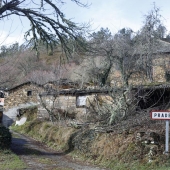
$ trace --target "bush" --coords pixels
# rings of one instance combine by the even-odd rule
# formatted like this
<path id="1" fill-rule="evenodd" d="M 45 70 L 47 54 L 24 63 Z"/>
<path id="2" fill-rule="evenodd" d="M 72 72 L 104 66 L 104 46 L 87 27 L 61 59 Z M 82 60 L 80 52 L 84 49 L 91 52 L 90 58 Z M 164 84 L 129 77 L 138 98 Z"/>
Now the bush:
<path id="1" fill-rule="evenodd" d="M 0 149 L 5 149 L 9 148 L 11 144 L 12 136 L 8 128 L 4 127 L 5 126 L 0 125 Z"/>

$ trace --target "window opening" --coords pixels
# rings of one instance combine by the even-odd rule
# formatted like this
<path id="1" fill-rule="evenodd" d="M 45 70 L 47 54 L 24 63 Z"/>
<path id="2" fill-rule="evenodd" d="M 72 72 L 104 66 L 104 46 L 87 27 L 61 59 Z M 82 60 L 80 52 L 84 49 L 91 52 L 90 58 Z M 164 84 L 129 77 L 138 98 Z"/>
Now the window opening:
<path id="1" fill-rule="evenodd" d="M 30 90 L 28 91 L 27 92 L 27 96 L 32 96 L 32 91 Z"/>

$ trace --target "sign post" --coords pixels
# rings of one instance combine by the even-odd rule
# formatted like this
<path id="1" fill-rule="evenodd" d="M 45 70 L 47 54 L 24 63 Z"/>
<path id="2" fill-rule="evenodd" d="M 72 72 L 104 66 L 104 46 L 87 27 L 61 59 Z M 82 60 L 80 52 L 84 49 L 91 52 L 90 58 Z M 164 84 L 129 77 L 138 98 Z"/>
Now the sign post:
<path id="1" fill-rule="evenodd" d="M 166 120 L 166 126 L 165 139 L 166 137 L 165 142 L 165 154 L 169 154 L 169 125 L 170 115 L 170 111 L 151 111 L 151 115 L 150 113 L 151 119 L 156 120 Z"/>
<path id="2" fill-rule="evenodd" d="M 169 120 L 166 120 L 166 136 L 165 149 L 165 153 L 169 153 Z"/>

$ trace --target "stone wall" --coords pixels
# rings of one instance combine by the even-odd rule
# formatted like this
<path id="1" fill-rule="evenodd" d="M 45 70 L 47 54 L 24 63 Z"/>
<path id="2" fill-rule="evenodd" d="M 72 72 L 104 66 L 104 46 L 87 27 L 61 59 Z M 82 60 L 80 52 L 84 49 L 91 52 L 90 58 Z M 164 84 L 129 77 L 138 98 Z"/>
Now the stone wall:
<path id="1" fill-rule="evenodd" d="M 65 95 L 67 96 L 62 95 L 60 96 L 55 99 L 54 106 L 51 104 L 53 104 L 54 98 L 51 96 L 44 96 L 43 95 L 42 100 L 47 107 L 47 108 L 51 109 L 53 107 L 61 114 L 65 114 L 65 116 L 71 117 L 77 120 L 82 122 L 86 121 L 87 117 L 88 117 L 86 108 L 90 107 L 90 103 L 91 103 L 96 99 L 95 94 L 91 94 L 93 95 L 84 95 L 85 99 L 85 104 L 83 105 L 78 105 L 77 98 L 80 96 Z M 40 118 L 47 118 L 48 116 L 48 112 L 40 105 L 42 107 L 39 107 L 39 112 L 38 114 Z M 110 102 L 111 100 L 109 96 L 110 95 L 98 95 L 98 97 L 101 101 L 101 99 L 106 102 L 107 99 L 107 102 Z"/>
<path id="2" fill-rule="evenodd" d="M 170 71 L 170 64 L 169 66 L 170 62 L 170 57 L 167 53 L 167 55 L 163 55 L 160 57 L 155 58 L 153 61 L 153 76 L 154 82 L 166 82 L 166 78 L 165 75 L 166 71 Z"/>
<path id="3" fill-rule="evenodd" d="M 57 111 L 61 114 L 67 114 L 62 116 L 70 116 L 74 114 L 76 116 L 72 116 L 76 119 L 81 119 L 86 113 L 86 108 L 84 107 L 77 107 L 77 106 L 76 102 L 77 98 L 76 96 L 66 95 L 62 95 L 54 99 L 52 96 L 43 96 L 42 99 L 43 103 L 47 106 L 47 108 L 51 109 L 52 107 L 56 109 L 56 113 Z M 38 114 L 40 118 L 47 118 L 48 116 L 48 114 L 46 110 L 40 105 L 39 109 L 39 113 Z M 53 102 L 55 99 L 54 105 L 53 107 Z"/>
<path id="4" fill-rule="evenodd" d="M 153 81 L 156 83 L 165 83 L 167 81 L 165 75 L 165 74 L 167 70 L 170 74 L 170 54 L 163 53 L 161 54 L 157 54 L 153 56 L 152 65 L 153 63 L 152 71 L 153 77 Z M 146 75 L 142 73 L 143 74 L 135 73 L 137 74 L 132 74 L 130 78 L 129 79 L 129 84 L 134 85 L 146 85 L 150 83 L 150 81 L 146 76 Z M 119 87 L 122 86 L 122 81 L 121 76 L 122 76 L 119 70 L 114 67 L 113 67 L 109 76 L 109 80 L 111 81 L 111 85 L 115 87 Z"/>
<path id="5" fill-rule="evenodd" d="M 38 103 L 38 99 L 37 98 L 38 94 L 44 90 L 43 88 L 34 84 L 26 84 L 22 86 L 21 87 L 12 89 L 8 92 L 5 95 L 4 109 L 5 111 L 16 106 L 18 106 L 22 104 L 31 103 Z"/>

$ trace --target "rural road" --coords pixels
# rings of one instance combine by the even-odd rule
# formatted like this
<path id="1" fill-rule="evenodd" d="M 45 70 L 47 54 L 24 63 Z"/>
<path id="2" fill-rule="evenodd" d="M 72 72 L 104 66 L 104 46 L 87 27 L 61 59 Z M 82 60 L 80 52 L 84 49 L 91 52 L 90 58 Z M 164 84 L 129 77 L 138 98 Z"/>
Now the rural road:
<path id="1" fill-rule="evenodd" d="M 98 167 L 92 166 L 88 164 L 77 161 L 75 161 L 67 155 L 64 153 L 57 152 L 50 149 L 45 146 L 39 142 L 36 141 L 28 137 L 12 131 L 13 136 L 11 148 L 13 152 L 19 156 L 26 164 L 27 166 L 26 170 L 105 170 L 103 169 Z"/>

